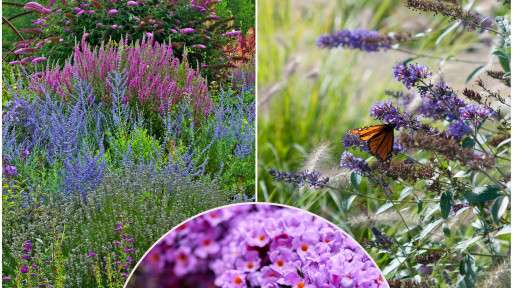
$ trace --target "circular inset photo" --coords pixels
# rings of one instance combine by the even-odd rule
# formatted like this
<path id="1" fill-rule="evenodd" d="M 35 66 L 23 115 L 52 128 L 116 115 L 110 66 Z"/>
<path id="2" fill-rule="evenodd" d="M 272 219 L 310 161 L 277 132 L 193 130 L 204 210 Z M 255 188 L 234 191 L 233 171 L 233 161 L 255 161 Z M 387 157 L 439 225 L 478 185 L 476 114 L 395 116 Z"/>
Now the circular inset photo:
<path id="1" fill-rule="evenodd" d="M 386 281 L 375 263 L 358 243 L 333 224 L 311 213 L 292 207 L 261 203 L 233 205 L 209 211 L 183 223 L 163 237 L 150 249 L 137 265 L 127 284 L 127 288 L 144 287 L 152 288 L 169 287 L 258 287 L 267 288 L 292 287 L 296 288 L 321 287 L 325 288 L 338 287 L 388 287 Z"/>

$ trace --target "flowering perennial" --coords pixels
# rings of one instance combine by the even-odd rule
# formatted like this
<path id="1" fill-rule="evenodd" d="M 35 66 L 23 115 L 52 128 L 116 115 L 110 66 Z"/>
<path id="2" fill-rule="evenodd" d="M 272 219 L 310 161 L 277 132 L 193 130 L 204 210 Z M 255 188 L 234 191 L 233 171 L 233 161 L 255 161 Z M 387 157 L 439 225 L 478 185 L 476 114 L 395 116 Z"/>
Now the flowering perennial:
<path id="1" fill-rule="evenodd" d="M 128 286 L 139 285 L 147 287 L 173 287 L 179 284 L 186 284 L 190 287 L 282 287 L 302 287 L 306 288 L 321 287 L 388 287 L 378 269 L 359 245 L 340 230 L 323 220 L 299 210 L 265 204 L 232 206 L 211 211 L 185 223 L 170 233 L 145 256 Z"/>

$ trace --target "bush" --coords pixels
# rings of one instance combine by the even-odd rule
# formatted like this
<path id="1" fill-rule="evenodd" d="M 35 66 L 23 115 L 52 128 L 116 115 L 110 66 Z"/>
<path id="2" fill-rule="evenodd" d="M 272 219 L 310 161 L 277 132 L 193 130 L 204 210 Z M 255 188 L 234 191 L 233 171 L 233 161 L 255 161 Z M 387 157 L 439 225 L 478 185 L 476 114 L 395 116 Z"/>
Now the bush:
<path id="1" fill-rule="evenodd" d="M 37 247 L 32 261 L 47 261 L 46 255 L 52 255 L 51 250 L 45 250 L 48 244 L 62 245 L 62 256 L 55 257 L 55 253 L 50 263 L 41 265 L 39 269 L 52 265 L 44 274 L 49 283 L 56 287 L 57 279 L 64 279 L 64 287 L 98 287 L 96 276 L 100 275 L 100 283 L 117 283 L 122 285 L 126 279 L 121 274 L 129 274 L 134 265 L 150 246 L 165 233 L 173 227 L 191 216 L 206 210 L 233 202 L 236 191 L 219 190 L 219 183 L 198 180 L 192 181 L 176 175 L 157 172 L 151 167 L 138 165 L 124 167 L 123 172 L 114 172 L 104 176 L 103 181 L 83 199 L 78 195 L 73 196 L 68 200 L 51 199 L 45 204 L 28 203 L 21 207 L 7 208 L 4 201 L 2 250 L 3 264 L 3 276 L 14 279 L 3 283 L 6 287 L 13 287 L 15 277 L 22 267 L 32 262 L 20 258 L 19 252 L 26 241 L 31 241 Z M 95 267 L 102 271 L 108 266 L 121 268 L 122 273 L 109 276 L 108 272 L 96 274 Z M 131 268 L 115 266 L 115 261 L 125 261 L 129 255 L 131 260 L 123 262 Z M 52 261 L 62 261 L 62 270 L 55 269 Z M 127 247 L 127 256 L 122 254 L 117 247 Z M 130 240 L 124 244 L 122 240 Z"/>
<path id="2" fill-rule="evenodd" d="M 147 37 L 159 42 L 169 41 L 173 43 L 175 56 L 179 57 L 185 53 L 184 46 L 189 50 L 188 56 L 191 63 L 221 64 L 227 60 L 223 58 L 223 52 L 220 48 L 229 41 L 231 27 L 229 23 L 233 18 L 222 19 L 214 14 L 216 1 L 207 0 L 192 4 L 181 1 L 139 1 L 117 2 L 99 0 L 87 3 L 62 1 L 44 7 L 37 4 L 25 5 L 25 10 L 34 11 L 42 16 L 34 23 L 41 28 L 27 29 L 23 32 L 34 35 L 30 47 L 35 48 L 49 59 L 60 60 L 61 63 L 72 54 L 76 36 L 80 39 L 86 34 L 88 43 L 94 46 L 98 46 L 103 42 L 112 41 L 119 42 L 122 37 L 133 39 L 140 39 Z M 29 47 L 25 43 L 22 47 Z"/>

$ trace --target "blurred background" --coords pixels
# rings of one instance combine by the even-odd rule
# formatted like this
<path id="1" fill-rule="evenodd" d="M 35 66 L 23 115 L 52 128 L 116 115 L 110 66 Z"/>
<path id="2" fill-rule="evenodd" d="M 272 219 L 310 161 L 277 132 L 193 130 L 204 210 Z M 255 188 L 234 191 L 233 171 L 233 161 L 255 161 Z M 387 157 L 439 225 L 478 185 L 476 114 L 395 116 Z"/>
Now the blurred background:
<path id="1" fill-rule="evenodd" d="M 467 32 L 462 25 L 455 25 L 442 16 L 415 12 L 405 8 L 402 1 L 352 0 L 338 1 L 322 0 L 300 1 L 283 1 L 259 0 L 257 4 L 258 30 L 257 45 L 258 61 L 257 68 L 258 118 L 258 201 L 269 201 L 301 207 L 328 219 L 341 227 L 356 239 L 371 238 L 370 226 L 397 222 L 396 216 L 389 214 L 375 215 L 380 203 L 358 197 L 347 212 L 343 210 L 343 201 L 349 194 L 344 195 L 331 189 L 313 190 L 306 188 L 297 189 L 291 184 L 287 185 L 273 180 L 268 173 L 269 169 L 298 172 L 307 169 L 314 169 L 349 190 L 349 172 L 340 168 L 340 157 L 343 149 L 341 139 L 349 129 L 380 124 L 369 116 L 369 110 L 375 102 L 391 97 L 384 94 L 384 90 L 402 90 L 402 85 L 394 79 L 392 68 L 393 64 L 417 57 L 412 62 L 431 67 L 433 72 L 458 91 L 471 87 L 484 68 L 499 67 L 496 57 L 489 62 L 495 37 L 488 32 Z M 318 48 L 315 43 L 317 37 L 335 30 L 357 28 L 376 30 L 382 34 L 410 32 L 418 40 L 402 43 L 398 48 L 405 51 L 391 50 L 373 53 L 338 48 L 329 50 Z M 449 1 L 478 12 L 487 18 L 511 13 L 501 2 L 484 0 L 472 2 Z M 369 251 L 382 269 L 390 261 L 385 254 L 377 257 L 378 250 Z M 362 183 L 359 192 L 371 196 L 382 196 L 379 191 Z M 392 235 L 395 229 L 402 229 L 392 225 L 385 233 Z M 368 159 L 368 154 L 356 155 Z M 423 53 L 431 57 L 420 57 Z"/>

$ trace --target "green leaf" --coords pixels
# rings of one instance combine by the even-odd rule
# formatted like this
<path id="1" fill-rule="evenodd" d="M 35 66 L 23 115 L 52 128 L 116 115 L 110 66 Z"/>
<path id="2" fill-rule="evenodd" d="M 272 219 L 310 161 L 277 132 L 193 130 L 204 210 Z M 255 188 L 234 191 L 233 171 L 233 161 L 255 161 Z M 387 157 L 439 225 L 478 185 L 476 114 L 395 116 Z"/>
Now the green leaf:
<path id="1" fill-rule="evenodd" d="M 470 137 L 467 137 L 463 139 L 462 143 L 462 147 L 465 148 L 470 148 L 474 147 L 475 143 L 475 140 L 474 139 Z"/>
<path id="2" fill-rule="evenodd" d="M 460 263 L 460 267 L 459 268 L 460 272 L 464 277 L 464 281 L 466 285 L 466 287 L 470 288 L 474 288 L 475 286 L 476 274 L 475 264 L 475 260 L 472 255 L 468 254 L 464 256 Z"/>
<path id="3" fill-rule="evenodd" d="M 342 203 L 342 207 L 344 211 L 348 211 L 352 203 L 357 196 L 358 195 L 352 195 L 344 199 Z"/>
<path id="4" fill-rule="evenodd" d="M 43 239 L 38 238 L 34 238 L 37 239 L 35 240 L 42 244 L 44 244 L 42 240 Z"/>
<path id="5" fill-rule="evenodd" d="M 503 59 L 509 60 L 509 57 L 504 51 L 500 50 L 495 50 L 495 51 L 491 53 L 491 55 L 500 57 L 501 58 L 505 58 Z"/>
<path id="6" fill-rule="evenodd" d="M 443 192 L 441 196 L 440 203 L 441 212 L 443 219 L 447 219 L 449 215 L 450 209 L 451 211 L 453 201 L 454 193 L 453 188 L 450 188 Z"/>
<path id="7" fill-rule="evenodd" d="M 403 64 L 403 65 L 407 66 L 406 65 L 414 60 L 420 58 L 418 57 L 411 57 L 413 58 L 409 58 L 404 61 Z"/>
<path id="8" fill-rule="evenodd" d="M 361 175 L 354 172 L 352 172 L 350 178 L 352 184 L 355 189 L 355 190 L 359 190 L 362 179 L 362 177 Z"/>
<path id="9" fill-rule="evenodd" d="M 407 258 L 405 257 L 400 257 L 400 256 L 398 257 L 393 259 L 382 271 L 383 275 L 387 276 L 389 274 L 395 271 Z"/>
<path id="10" fill-rule="evenodd" d="M 401 192 L 399 198 L 399 200 L 401 200 L 408 196 L 413 190 L 414 192 L 414 188 L 412 187 L 405 187 Z"/>
<path id="11" fill-rule="evenodd" d="M 498 225 L 499 225 L 499 221 L 506 210 L 508 206 L 509 202 L 509 198 L 507 197 L 501 196 L 496 199 L 492 207 L 491 212 L 492 220 Z"/>
<path id="12" fill-rule="evenodd" d="M 437 219 L 425 226 L 419 235 L 417 239 L 417 240 L 421 240 L 425 238 L 427 236 L 435 229 L 444 221 L 442 218 L 439 218 Z"/>
<path id="13" fill-rule="evenodd" d="M 478 236 L 474 237 L 465 241 L 462 241 L 460 242 L 456 245 L 452 247 L 452 249 L 457 250 L 464 250 L 469 246 L 473 244 L 481 239 L 481 236 Z"/>
<path id="14" fill-rule="evenodd" d="M 498 187 L 494 186 L 480 186 L 482 187 L 477 187 L 472 189 L 471 191 L 467 191 L 463 196 L 469 203 L 475 203 L 494 200 L 495 199 L 503 195 L 497 192 L 501 190 Z"/>
<path id="15" fill-rule="evenodd" d="M 506 234 L 511 234 L 511 225 L 509 224 L 505 225 L 504 226 L 504 227 L 495 234 L 495 237 Z"/>
<path id="16" fill-rule="evenodd" d="M 443 232 L 446 237 L 450 238 L 451 236 L 451 232 L 447 224 L 445 223 L 443 223 L 442 226 Z"/>
<path id="17" fill-rule="evenodd" d="M 482 65 L 478 67 L 474 70 L 473 71 L 467 78 L 465 82 L 466 85 L 474 76 L 478 74 L 483 70 L 486 68 L 484 67 L 486 66 Z"/>
<path id="18" fill-rule="evenodd" d="M 418 213 L 421 213 L 423 205 L 423 203 L 421 199 L 419 199 L 418 202 Z"/>
<path id="19" fill-rule="evenodd" d="M 456 22 L 447 29 L 439 36 L 438 37 L 435 42 L 435 45 L 437 45 L 447 36 L 453 31 L 460 26 L 460 23 L 458 22 Z"/>
<path id="20" fill-rule="evenodd" d="M 388 209 L 393 206 L 393 203 L 386 203 L 380 207 L 376 212 L 375 215 L 378 215 L 384 212 Z"/>
<path id="21" fill-rule="evenodd" d="M 510 68 L 509 64 L 509 60 L 506 59 L 502 57 L 500 57 L 498 58 L 501 65 L 503 69 L 506 73 L 509 73 L 511 71 Z"/>

